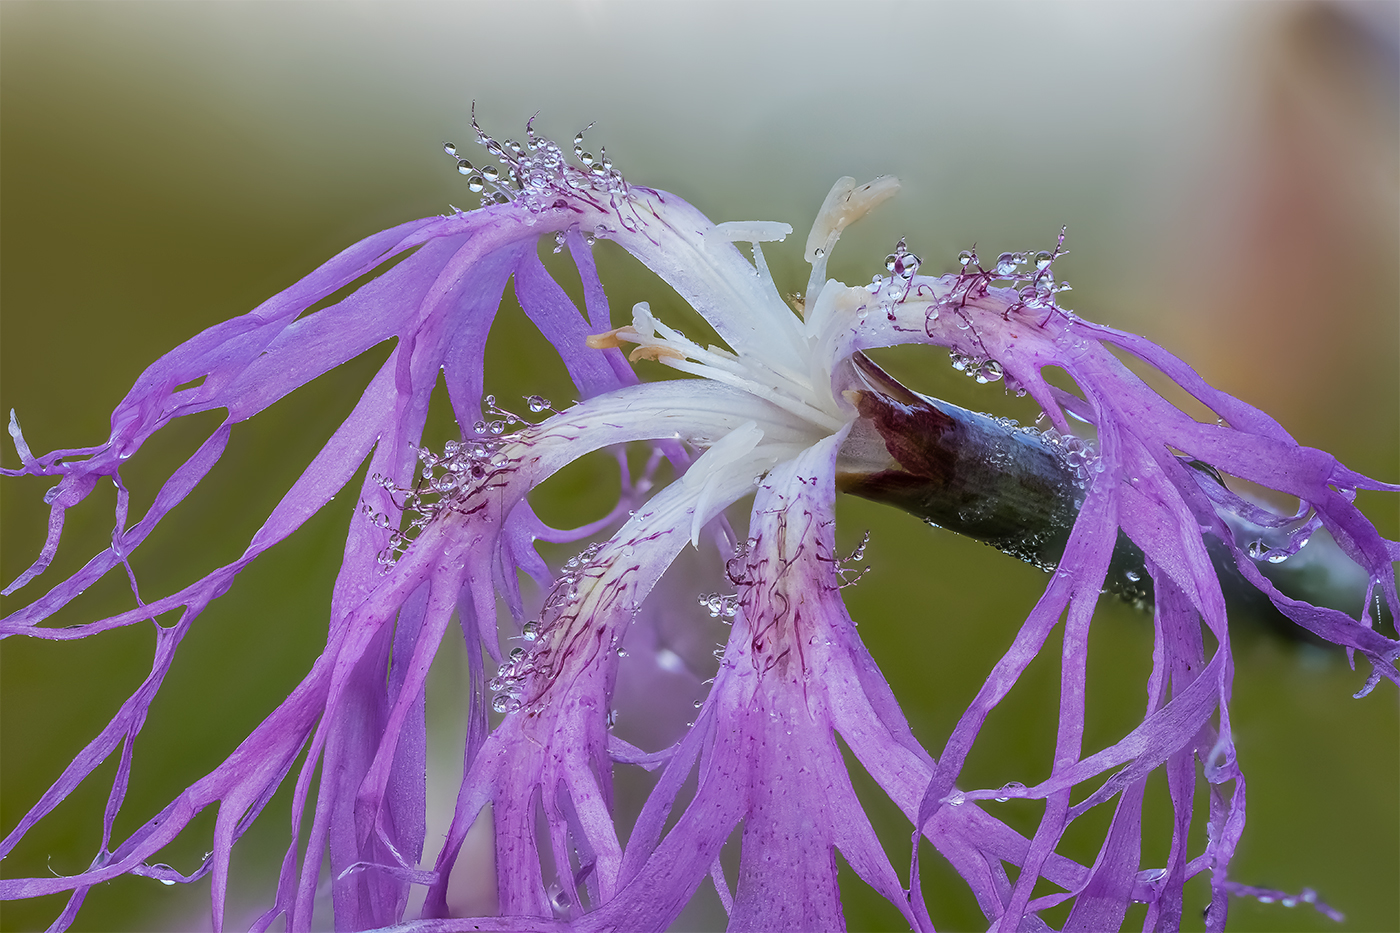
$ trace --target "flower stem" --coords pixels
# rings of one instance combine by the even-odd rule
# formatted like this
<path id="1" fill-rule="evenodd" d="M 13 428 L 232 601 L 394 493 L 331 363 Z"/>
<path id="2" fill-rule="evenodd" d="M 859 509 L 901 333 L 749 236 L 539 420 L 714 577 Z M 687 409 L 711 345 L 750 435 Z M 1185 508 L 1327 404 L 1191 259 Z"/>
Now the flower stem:
<path id="1" fill-rule="evenodd" d="M 1079 471 L 1051 436 L 916 393 L 896 381 L 861 353 L 852 361 L 866 388 L 849 395 L 860 413 L 841 452 L 836 483 L 841 491 L 899 508 L 931 524 L 987 544 L 1049 572 L 1061 559 L 1084 496 L 1085 486 Z M 1367 577 L 1326 535 L 1319 535 L 1307 548 L 1283 564 L 1260 563 L 1261 570 L 1285 595 L 1359 615 Z M 1233 617 L 1247 617 L 1282 632 L 1301 637 L 1308 634 L 1285 618 L 1261 591 L 1248 583 L 1236 568 L 1230 547 L 1211 536 L 1206 544 Z M 1119 530 L 1104 589 L 1141 609 L 1153 607 L 1153 589 L 1141 549 Z"/>

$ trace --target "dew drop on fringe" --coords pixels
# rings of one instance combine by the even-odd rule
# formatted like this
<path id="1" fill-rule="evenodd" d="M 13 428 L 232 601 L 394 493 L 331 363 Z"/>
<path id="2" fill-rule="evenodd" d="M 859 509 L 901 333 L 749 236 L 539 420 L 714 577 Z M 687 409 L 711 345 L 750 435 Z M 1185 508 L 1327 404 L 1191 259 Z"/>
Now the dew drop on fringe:
<path id="1" fill-rule="evenodd" d="M 895 865 L 875 834 L 846 772 L 846 749 L 968 888 L 992 929 L 1118 929 L 1131 903 L 1146 903 L 1146 929 L 1179 927 L 1187 878 L 1208 873 L 1207 928 L 1224 929 L 1231 895 L 1329 908 L 1313 891 L 1277 892 L 1231 878 L 1228 864 L 1245 828 L 1245 780 L 1232 738 L 1230 636 L 1217 564 L 1231 568 L 1297 625 L 1365 662 L 1357 696 L 1396 675 L 1400 647 L 1380 629 L 1399 609 L 1392 563 L 1400 554 L 1354 506 L 1356 490 L 1398 491 L 1297 442 L 1264 412 L 1214 389 L 1165 349 L 1062 309 L 1054 265 L 1063 250 L 958 256 L 958 272 L 935 276 L 902 239 L 870 283 L 851 287 L 826 277 L 827 262 L 844 228 L 897 192 L 895 179 L 839 180 L 819 209 L 803 251 L 812 273 L 790 306 L 763 259 L 792 229 L 771 221 L 713 223 L 681 198 L 627 182 L 604 149 L 565 151 L 527 124 L 524 141 L 491 139 L 472 122 L 487 156 L 474 162 L 444 146 L 482 208 L 409 222 L 365 239 L 246 315 L 212 327 L 152 363 L 114 411 L 106 443 L 34 456 L 12 412 L 8 427 L 21 464 L 2 473 L 53 477 L 49 534 L 38 558 L 5 592 L 33 585 L 54 557 L 65 516 L 106 477 L 118 487 L 112 546 L 0 622 L 0 635 L 68 640 L 152 622 L 157 639 L 151 674 L 0 843 L 1 858 L 119 749 L 98 851 L 81 874 L 0 880 L 3 899 L 69 894 L 54 929 L 72 924 L 90 887 L 129 873 L 175 884 L 211 877 L 213 927 L 451 930 L 664 930 L 704 884 L 713 886 L 734 930 L 844 929 L 834 852 L 917 930 L 931 929 L 941 905 L 924 901 L 920 857 Z M 229 756 L 123 839 L 114 834 L 138 734 L 182 637 L 242 570 L 328 503 L 367 461 L 319 656 L 304 677 Z M 928 518 L 965 493 L 946 520 L 1048 570 L 1044 593 L 941 745 L 921 744 L 859 636 L 839 591 L 862 575 L 861 556 L 835 550 L 834 503 L 838 487 L 898 503 Z M 126 559 L 217 463 L 234 427 L 310 380 L 387 340 L 393 349 L 356 404 L 232 564 L 111 617 L 55 629 L 42 623 L 109 571 L 135 577 Z M 683 737 L 669 748 L 637 748 L 614 734 L 614 691 L 628 631 L 652 625 L 677 590 L 729 627 L 714 679 Z M 1141 723 L 1105 749 L 1084 748 L 1087 636 L 1121 534 L 1141 558 L 1115 585 L 1150 578 L 1155 646 Z M 1059 627 L 1059 717 L 1048 775 L 981 789 L 959 779 L 985 721 Z M 429 832 L 426 810 L 425 676 L 454 619 L 466 639 L 471 680 L 463 777 L 449 826 Z M 942 347 L 969 376 L 1035 400 L 1048 424 L 1044 431 L 973 415 L 907 391 L 862 352 L 903 343 Z M 554 349 L 577 390 L 573 404 L 528 397 L 522 408 L 484 394 L 485 344 L 506 287 Z M 261 916 L 227 917 L 230 851 L 282 785 L 292 787 L 289 848 Z M 1280 593 L 1255 560 L 1292 555 L 1323 530 L 1366 579 L 1359 619 Z M 535 516 L 527 494 L 573 460 L 600 449 L 617 452 L 622 489 L 609 515 L 578 529 L 554 529 Z M 709 322 L 718 342 L 684 336 L 639 302 L 617 327 L 590 248 L 608 239 L 656 274 Z M 221 408 L 228 416 L 168 479 L 145 515 L 129 517 L 120 466 L 175 419 Z M 1155 770 L 1165 772 L 1173 815 L 1165 861 L 1141 853 L 1144 787 Z M 218 806 L 209 856 L 188 875 L 157 860 L 162 849 L 210 805 Z M 419 446 L 430 396 L 441 379 L 462 435 L 439 451 Z M 1076 860 L 1061 841 L 1072 821 L 1097 806 L 1112 810 L 1097 856 Z M 614 770 L 649 771 L 652 788 L 632 825 L 615 823 Z M 1183 413 L 1130 371 L 1120 355 L 1152 368 L 1212 411 L 1208 424 Z M 687 547 L 720 557 L 718 578 L 677 584 L 663 574 Z M 472 917 L 451 881 L 488 874 L 493 915 Z M 1297 513 L 1279 514 L 1231 489 L 1235 477 L 1297 498 Z M 544 266 L 539 247 L 566 254 L 583 287 L 581 309 Z M 1002 821 L 999 803 L 1039 800 L 1039 824 L 1029 838 Z M 664 647 L 627 660 L 635 671 L 679 670 L 685 663 Z M 575 543 L 576 557 L 551 568 L 535 542 Z M 328 307 L 306 311 L 377 268 L 380 274 Z M 752 496 L 747 528 L 731 526 L 726 509 Z M 463 846 L 470 828 L 484 819 L 487 847 Z M 1048 384 L 1045 367 L 1063 369 L 1075 390 Z M 1075 437 L 1069 418 L 1093 426 L 1095 443 Z"/>

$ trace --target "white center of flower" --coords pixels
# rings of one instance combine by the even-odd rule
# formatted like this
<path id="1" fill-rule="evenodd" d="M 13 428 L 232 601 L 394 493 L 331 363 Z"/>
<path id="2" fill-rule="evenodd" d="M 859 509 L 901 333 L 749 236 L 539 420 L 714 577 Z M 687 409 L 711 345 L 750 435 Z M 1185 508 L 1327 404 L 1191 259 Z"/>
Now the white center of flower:
<path id="1" fill-rule="evenodd" d="M 656 319 L 645 301 L 634 306 L 632 324 L 588 339 L 590 347 L 620 347 L 622 342 L 636 345 L 629 355 L 632 362 L 648 358 L 678 370 L 726 384 L 772 404 L 794 416 L 795 425 L 811 431 L 813 441 L 837 431 L 855 415 L 847 406 L 840 405 L 832 392 L 830 347 L 833 332 L 849 325 L 837 311 L 848 303 L 840 297 L 851 289 L 824 279 L 827 256 L 844 228 L 894 193 L 898 186 L 893 178 L 883 177 L 859 188 L 849 177 L 839 180 L 821 208 L 808 239 L 807 258 L 813 267 L 803 308 L 807 320 L 798 317 L 782 298 L 773 281 L 759 243 L 782 240 L 793 231 L 788 224 L 760 221 L 723 223 L 704 232 L 705 249 L 728 249 L 731 242 L 746 241 L 753 245 L 753 273 L 761 280 L 764 299 L 743 310 L 762 339 L 750 342 L 741 354 L 713 344 L 703 346 Z"/>

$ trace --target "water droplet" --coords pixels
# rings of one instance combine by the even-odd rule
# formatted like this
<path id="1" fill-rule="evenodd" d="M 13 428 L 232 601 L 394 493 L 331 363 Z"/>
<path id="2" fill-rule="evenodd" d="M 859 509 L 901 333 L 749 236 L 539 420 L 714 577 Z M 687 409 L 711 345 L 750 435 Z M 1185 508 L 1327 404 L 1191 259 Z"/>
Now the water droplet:
<path id="1" fill-rule="evenodd" d="M 1050 266 L 1053 260 L 1052 254 L 1047 251 L 1039 251 L 1036 256 L 1035 263 L 1037 270 L 1045 270 Z"/>
<path id="2" fill-rule="evenodd" d="M 1129 570 L 1125 572 L 1125 578 L 1130 582 L 1135 583 L 1141 581 L 1141 574 L 1134 570 Z"/>
<path id="3" fill-rule="evenodd" d="M 525 623 L 522 630 L 522 637 L 527 641 L 533 642 L 539 637 L 540 631 L 540 626 L 538 621 L 533 620 Z"/>
<path id="4" fill-rule="evenodd" d="M 1011 799 L 1011 794 L 1025 789 L 1025 785 L 1020 782 L 1007 782 L 1001 789 L 1001 793 L 994 799 L 999 802 L 1005 802 Z"/>
<path id="5" fill-rule="evenodd" d="M 468 177 L 467 182 L 468 189 L 474 193 L 479 193 L 483 191 L 485 186 L 485 181 L 482 175 L 475 174 Z"/>
<path id="6" fill-rule="evenodd" d="M 1282 549 L 1277 549 L 1269 552 L 1266 558 L 1269 563 L 1274 564 L 1278 564 L 1287 560 L 1290 555 L 1288 552 Z"/>
<path id="7" fill-rule="evenodd" d="M 962 250 L 958 257 L 959 264 L 964 268 L 975 261 L 975 253 L 968 250 Z"/>
<path id="8" fill-rule="evenodd" d="M 498 180 L 501 175 L 495 166 L 487 165 L 482 167 L 480 174 L 488 181 L 494 182 Z"/>
<path id="9" fill-rule="evenodd" d="M 458 159 L 457 168 L 460 174 L 469 175 L 473 172 L 473 165 L 468 159 Z"/>
<path id="10" fill-rule="evenodd" d="M 1016 271 L 1019 264 L 1017 254 L 1007 252 L 1003 252 L 998 258 L 994 271 L 996 275 L 1004 277 L 1012 275 Z"/>
<path id="11" fill-rule="evenodd" d="M 576 150 L 576 156 L 579 162 L 585 166 L 591 166 L 594 164 L 595 158 L 593 154 L 589 152 L 581 150 Z"/>
<path id="12" fill-rule="evenodd" d="M 1000 363 L 994 360 L 988 360 L 979 368 L 975 377 L 977 382 L 983 384 L 1000 380 L 1003 376 L 1003 369 Z"/>
<path id="13" fill-rule="evenodd" d="M 1261 540 L 1255 540 L 1248 546 L 1247 553 L 1253 559 L 1258 560 L 1263 558 L 1269 549 Z"/>
<path id="14" fill-rule="evenodd" d="M 814 256 L 819 259 L 825 255 L 825 250 L 819 247 L 814 250 Z"/>
<path id="15" fill-rule="evenodd" d="M 628 657 L 628 653 L 626 649 L 620 646 L 617 650 L 617 656 L 620 658 L 624 658 Z"/>
<path id="16" fill-rule="evenodd" d="M 502 693 L 493 697 L 492 704 L 492 709 L 498 713 L 504 713 L 508 710 L 510 699 L 506 694 Z"/>
<path id="17" fill-rule="evenodd" d="M 526 401 L 531 412 L 538 413 L 543 411 L 552 407 L 550 401 L 538 395 L 530 396 Z"/>
<path id="18" fill-rule="evenodd" d="M 509 656 L 512 662 L 517 663 L 525 657 L 526 653 L 525 649 L 521 647 L 516 647 L 511 651 Z"/>
<path id="19" fill-rule="evenodd" d="M 445 142 L 443 147 L 446 154 L 452 157 L 456 157 L 457 151 L 455 144 L 451 142 Z"/>

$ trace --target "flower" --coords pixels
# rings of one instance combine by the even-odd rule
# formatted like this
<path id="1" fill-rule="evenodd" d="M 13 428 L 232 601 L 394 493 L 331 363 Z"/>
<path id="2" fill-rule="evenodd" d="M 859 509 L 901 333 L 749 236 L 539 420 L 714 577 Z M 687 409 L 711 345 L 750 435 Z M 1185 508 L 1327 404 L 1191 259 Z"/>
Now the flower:
<path id="1" fill-rule="evenodd" d="M 1371 597 L 1400 609 L 1392 567 L 1400 545 L 1382 538 L 1352 503 L 1356 489 L 1394 490 L 1297 443 L 1267 415 L 1206 385 L 1188 366 L 1141 338 L 1082 320 L 1057 305 L 1054 251 L 1002 254 L 989 270 L 969 251 L 958 273 L 928 278 L 902 240 L 868 287 L 827 280 L 826 261 L 845 228 L 898 190 L 894 179 L 839 180 L 820 209 L 804 250 L 812 272 L 797 314 L 782 299 L 761 251 L 792 228 L 769 222 L 714 224 L 677 196 L 633 185 L 575 137 L 576 164 L 527 125 L 525 143 L 477 135 L 496 163 L 477 167 L 448 146 L 483 208 L 406 223 L 358 243 L 256 310 L 195 336 L 148 368 L 115 412 L 106 444 L 33 456 L 12 413 L 19 474 L 55 476 L 49 536 L 37 561 L 6 592 L 31 583 L 54 557 L 66 513 L 108 476 L 120 490 L 111 548 L 0 624 L 0 634 L 72 640 L 151 620 L 158 638 L 152 674 L 0 844 L 4 854 L 121 746 L 98 857 L 79 875 L 0 880 L 3 898 L 73 892 L 56 928 L 70 924 L 90 887 L 130 873 L 177 883 L 212 876 L 214 928 L 223 928 L 231 848 L 295 768 L 292 834 L 275 895 L 254 927 L 310 928 L 327 888 L 337 928 L 370 929 L 404 922 L 415 889 L 423 900 L 401 929 L 665 929 L 704 882 L 714 885 L 735 929 L 834 929 L 843 927 L 835 853 L 919 929 L 932 929 L 916 845 L 909 867 L 891 863 L 851 784 L 846 749 L 969 886 L 994 929 L 1036 925 L 1039 911 L 1072 901 L 1065 929 L 1117 928 L 1131 902 L 1147 902 L 1150 927 L 1178 927 L 1187 877 L 1212 873 L 1208 928 L 1223 929 L 1230 895 L 1292 896 L 1232 881 L 1228 863 L 1244 828 L 1245 786 L 1230 733 L 1230 630 L 1212 548 L 1295 623 L 1371 663 L 1361 694 L 1397 674 L 1400 645 L 1377 631 Z M 916 739 L 840 599 L 861 558 L 836 553 L 833 509 L 838 486 L 921 509 L 953 487 L 969 496 L 957 516 L 975 533 L 1051 571 L 1044 595 L 936 756 Z M 325 649 L 303 680 L 227 758 L 126 839 L 112 844 L 136 737 L 182 637 L 239 572 L 328 503 L 369 459 L 333 597 Z M 396 346 L 355 407 L 235 561 L 169 595 L 88 625 L 57 629 L 40 623 L 127 557 L 213 467 L 233 427 L 304 383 L 392 337 Z M 724 589 L 701 599 L 733 625 L 712 687 L 685 736 L 670 748 L 639 749 L 609 732 L 624 634 L 655 605 L 663 574 L 687 547 L 716 549 L 725 561 Z M 1156 644 L 1143 722 L 1106 749 L 1084 750 L 1087 633 L 1123 534 L 1152 583 Z M 988 715 L 1062 623 L 1060 718 L 1050 777 L 1029 786 L 959 787 L 959 775 Z M 425 677 L 455 615 L 466 637 L 472 680 L 464 776 L 444 842 L 430 841 L 425 810 Z M 863 352 L 908 342 L 949 348 L 957 367 L 1035 399 L 1053 428 L 1039 433 L 940 407 L 892 382 Z M 486 337 L 510 281 L 523 311 L 554 346 L 580 395 L 569 407 L 530 397 L 531 422 L 482 395 Z M 648 444 L 647 466 L 635 476 L 623 454 L 624 491 L 609 516 L 578 529 L 552 529 L 533 513 L 528 493 L 580 456 Z M 630 324 L 616 328 L 589 247 L 608 238 L 644 263 L 703 316 L 726 347 L 689 339 L 637 304 Z M 1369 580 L 1360 620 L 1282 594 L 1255 561 L 1294 555 L 1323 527 Z M 131 525 L 120 465 L 173 419 L 214 408 L 228 416 Z M 450 891 L 469 829 L 485 820 L 493 837 L 498 916 L 458 918 Z M 1140 841 L 1144 786 L 1153 770 L 1165 770 L 1175 815 L 1166 863 L 1144 867 Z M 189 876 L 151 860 L 205 807 L 218 803 L 211 855 Z M 1071 820 L 1113 801 L 1113 819 L 1097 858 L 1086 866 L 1058 851 Z M 615 766 L 659 773 L 634 825 L 617 826 L 612 783 Z M 420 446 L 431 395 L 441 378 L 463 435 L 438 453 Z M 1201 423 L 1170 404 L 1119 360 L 1120 353 L 1157 370 L 1220 418 Z M 582 313 L 541 262 L 539 243 L 570 251 L 585 297 Z M 1044 800 L 1039 827 L 1029 840 L 995 815 L 996 802 Z M 1231 476 L 1297 497 L 1297 513 L 1280 515 L 1232 490 Z M 590 542 L 556 572 L 535 549 L 537 542 Z M 1205 846 L 1193 848 L 1193 800 L 1210 799 Z M 754 496 L 744 536 L 732 532 L 725 510 Z M 738 830 L 739 874 L 731 886 L 719 855 Z M 631 365 L 671 368 L 690 377 L 641 382 Z M 379 275 L 337 302 L 317 305 L 376 269 Z M 663 460 L 679 477 L 648 497 Z M 1094 444 L 1073 437 L 1069 416 L 1093 426 Z M 1046 382 L 1046 367 L 1063 368 L 1075 390 Z M 1050 503 L 1037 518 L 1013 485 Z"/>

